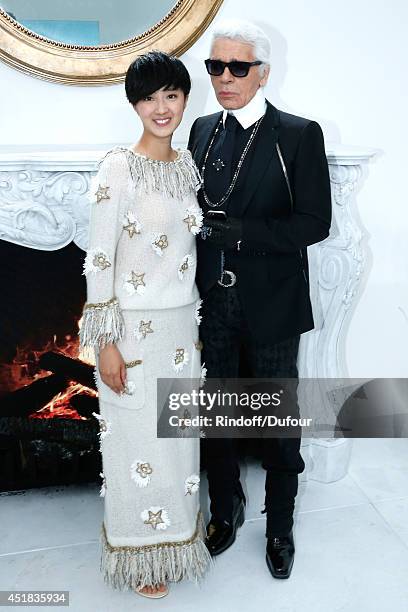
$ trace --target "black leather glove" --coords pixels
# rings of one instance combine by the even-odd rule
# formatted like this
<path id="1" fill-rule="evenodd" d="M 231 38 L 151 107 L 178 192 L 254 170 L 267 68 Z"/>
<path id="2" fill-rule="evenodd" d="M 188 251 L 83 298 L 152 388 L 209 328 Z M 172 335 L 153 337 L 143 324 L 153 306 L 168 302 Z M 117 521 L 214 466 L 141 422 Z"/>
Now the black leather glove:
<path id="1" fill-rule="evenodd" d="M 242 238 L 242 220 L 239 218 L 230 217 L 225 219 L 216 219 L 205 217 L 203 237 L 205 239 L 211 244 L 223 250 L 228 250 L 237 248 L 237 244 Z"/>

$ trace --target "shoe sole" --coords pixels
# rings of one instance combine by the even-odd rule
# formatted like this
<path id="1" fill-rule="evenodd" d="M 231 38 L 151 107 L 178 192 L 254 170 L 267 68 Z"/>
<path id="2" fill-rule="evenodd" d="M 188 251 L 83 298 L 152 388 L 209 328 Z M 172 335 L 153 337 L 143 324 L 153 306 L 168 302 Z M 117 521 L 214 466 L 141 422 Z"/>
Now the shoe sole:
<path id="1" fill-rule="evenodd" d="M 213 553 L 209 551 L 212 557 L 217 556 L 221 554 L 227 550 L 235 541 L 238 528 L 239 528 L 244 524 L 245 520 L 245 508 L 242 508 L 242 509 L 239 515 L 235 524 L 235 528 L 233 532 L 233 538 L 230 543 L 219 550 L 217 552 Z"/>

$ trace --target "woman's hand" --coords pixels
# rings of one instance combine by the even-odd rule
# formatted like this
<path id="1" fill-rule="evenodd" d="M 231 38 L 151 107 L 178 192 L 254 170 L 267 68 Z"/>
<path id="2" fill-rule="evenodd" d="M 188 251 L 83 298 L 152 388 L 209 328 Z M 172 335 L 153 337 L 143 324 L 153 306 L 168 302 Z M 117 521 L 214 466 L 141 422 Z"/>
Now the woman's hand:
<path id="1" fill-rule="evenodd" d="M 99 357 L 99 370 L 102 381 L 116 393 L 121 394 L 124 390 L 127 376 L 125 363 L 121 354 L 117 347 L 113 344 L 109 344 L 100 350 Z"/>

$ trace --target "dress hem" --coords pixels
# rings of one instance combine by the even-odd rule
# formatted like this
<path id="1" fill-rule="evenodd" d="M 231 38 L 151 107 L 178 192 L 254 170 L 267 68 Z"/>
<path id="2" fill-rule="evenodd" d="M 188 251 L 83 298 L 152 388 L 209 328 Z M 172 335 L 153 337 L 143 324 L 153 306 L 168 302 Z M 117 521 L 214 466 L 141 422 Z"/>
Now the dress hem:
<path id="1" fill-rule="evenodd" d="M 105 583 L 114 588 L 121 590 L 147 586 L 153 586 L 169 582 L 178 582 L 184 579 L 197 581 L 203 577 L 209 565 L 214 563 L 204 542 L 205 528 L 202 513 L 198 512 L 195 532 L 192 537 L 186 540 L 138 546 L 112 546 L 108 541 L 104 522 L 102 523 L 100 541 L 102 546 L 100 567 Z"/>

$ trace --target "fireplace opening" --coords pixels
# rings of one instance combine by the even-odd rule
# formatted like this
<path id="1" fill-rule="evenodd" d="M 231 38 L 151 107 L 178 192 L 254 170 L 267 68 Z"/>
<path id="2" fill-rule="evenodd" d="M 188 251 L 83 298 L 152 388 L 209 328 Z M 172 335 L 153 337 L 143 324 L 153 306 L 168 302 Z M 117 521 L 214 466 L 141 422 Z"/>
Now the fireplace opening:
<path id="1" fill-rule="evenodd" d="M 0 307 L 1 334 L 0 353 L 0 491 L 9 491 L 44 486 L 100 481 L 101 459 L 99 448 L 99 422 L 92 414 L 99 411 L 92 361 L 79 354 L 78 328 L 86 295 L 86 279 L 82 276 L 84 252 L 73 243 L 57 251 L 40 251 L 0 241 L 0 259 L 2 263 L 3 298 Z"/>

